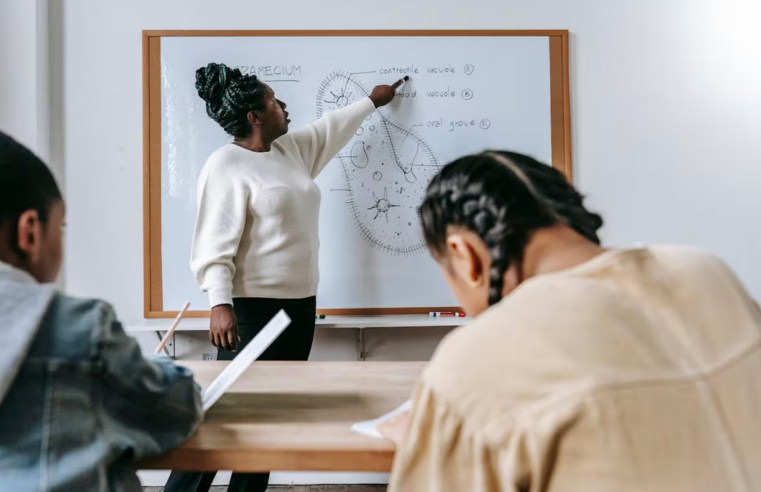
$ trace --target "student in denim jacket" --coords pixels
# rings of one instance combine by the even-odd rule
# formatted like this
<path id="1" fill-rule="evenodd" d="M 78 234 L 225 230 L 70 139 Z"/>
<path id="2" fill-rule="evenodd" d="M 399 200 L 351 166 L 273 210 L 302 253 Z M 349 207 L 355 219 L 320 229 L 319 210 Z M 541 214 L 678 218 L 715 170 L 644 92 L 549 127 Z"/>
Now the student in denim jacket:
<path id="1" fill-rule="evenodd" d="M 141 490 L 134 468 L 134 462 L 163 453 L 182 443 L 196 428 L 202 417 L 200 393 L 191 373 L 166 359 L 145 360 L 136 342 L 125 334 L 111 307 L 102 301 L 74 299 L 57 292 L 52 285 L 61 269 L 64 203 L 51 172 L 37 157 L 5 134 L 0 133 L 0 362 L 0 492 L 66 491 L 89 492 Z"/>

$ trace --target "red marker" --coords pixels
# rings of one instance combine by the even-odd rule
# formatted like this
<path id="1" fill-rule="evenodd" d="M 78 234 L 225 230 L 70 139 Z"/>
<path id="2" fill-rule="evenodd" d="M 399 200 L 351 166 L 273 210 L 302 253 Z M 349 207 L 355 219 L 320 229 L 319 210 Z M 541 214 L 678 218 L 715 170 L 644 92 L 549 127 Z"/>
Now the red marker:
<path id="1" fill-rule="evenodd" d="M 460 318 L 465 317 L 465 313 L 461 312 L 429 312 L 429 317 L 458 317 Z"/>

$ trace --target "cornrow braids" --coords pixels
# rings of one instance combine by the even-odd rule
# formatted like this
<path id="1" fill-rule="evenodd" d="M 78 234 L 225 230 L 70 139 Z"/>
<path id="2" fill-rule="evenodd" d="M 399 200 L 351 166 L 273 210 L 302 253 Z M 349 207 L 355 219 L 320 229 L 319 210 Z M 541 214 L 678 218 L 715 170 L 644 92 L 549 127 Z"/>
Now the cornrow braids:
<path id="1" fill-rule="evenodd" d="M 498 156 L 509 161 L 521 171 L 528 180 L 539 197 L 547 203 L 559 220 L 593 243 L 600 245 L 600 240 L 597 231 L 603 226 L 604 222 L 601 216 L 586 209 L 584 205 L 584 198 L 559 170 L 544 164 L 531 157 L 519 153 L 504 151 L 490 151 L 486 153 Z"/>
<path id="2" fill-rule="evenodd" d="M 425 240 L 434 253 L 442 254 L 445 247 L 448 227 L 463 227 L 476 233 L 484 242 L 490 253 L 492 264 L 489 273 L 489 304 L 493 305 L 501 299 L 505 274 L 512 263 L 521 265 L 525 247 L 533 230 L 547 227 L 555 223 L 555 216 L 534 194 L 519 176 L 487 154 L 480 154 L 461 158 L 444 167 L 431 182 L 420 210 Z"/>
<path id="3" fill-rule="evenodd" d="M 251 111 L 265 109 L 265 85 L 254 75 L 243 75 L 239 69 L 229 67 L 223 64 L 211 63 L 205 67 L 199 68 L 196 72 L 196 88 L 200 97 L 206 102 L 207 115 L 216 122 L 229 134 L 236 137 L 246 137 L 252 132 L 246 116 Z"/>
<path id="4" fill-rule="evenodd" d="M 440 255 L 444 253 L 448 229 L 452 227 L 463 227 L 477 234 L 488 248 L 492 262 L 489 274 L 489 305 L 495 304 L 501 300 L 505 274 L 513 263 L 521 268 L 525 247 L 534 231 L 564 222 L 589 239 L 599 243 L 596 232 L 603 222 L 598 215 L 587 212 L 583 207 L 581 197 L 560 172 L 529 157 L 509 152 L 490 151 L 460 158 L 444 167 L 430 183 L 424 200 L 420 208 L 421 223 L 426 242 L 433 252 Z M 519 269 L 518 276 L 522 279 L 522 273 Z"/>

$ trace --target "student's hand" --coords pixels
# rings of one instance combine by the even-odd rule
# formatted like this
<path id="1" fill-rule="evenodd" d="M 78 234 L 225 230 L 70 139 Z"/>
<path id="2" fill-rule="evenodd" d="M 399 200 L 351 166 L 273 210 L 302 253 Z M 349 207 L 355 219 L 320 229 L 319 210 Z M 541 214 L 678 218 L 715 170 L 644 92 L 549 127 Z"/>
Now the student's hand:
<path id="1" fill-rule="evenodd" d="M 407 411 L 388 420 L 379 425 L 377 431 L 386 438 L 391 440 L 395 443 L 397 447 L 401 446 L 404 440 L 407 431 L 409 420 L 410 412 Z"/>
<path id="2" fill-rule="evenodd" d="M 376 108 L 384 106 L 391 102 L 394 98 L 396 94 L 396 90 L 404 81 L 400 79 L 392 85 L 381 85 L 374 87 L 369 97 L 370 97 Z"/>
<path id="3" fill-rule="evenodd" d="M 212 308 L 211 315 L 209 337 L 212 344 L 216 347 L 233 353 L 237 348 L 237 344 L 240 340 L 238 333 L 237 320 L 232 306 L 227 304 L 216 306 Z"/>

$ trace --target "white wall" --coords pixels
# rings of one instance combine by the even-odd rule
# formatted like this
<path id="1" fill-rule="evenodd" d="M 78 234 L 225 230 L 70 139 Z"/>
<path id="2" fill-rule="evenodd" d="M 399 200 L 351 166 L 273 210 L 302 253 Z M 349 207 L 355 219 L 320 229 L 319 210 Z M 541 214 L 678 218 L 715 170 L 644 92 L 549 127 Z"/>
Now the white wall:
<path id="1" fill-rule="evenodd" d="M 8 133 L 25 145 L 33 149 L 45 160 L 49 159 L 50 136 L 48 84 L 48 53 L 47 0 L 3 0 L 0 4 L 0 72 L 0 130 Z"/>
<path id="2" fill-rule="evenodd" d="M 36 103 L 36 40 L 37 34 L 35 4 L 26 0 L 8 0 L 0 4 L 0 68 L 0 128 L 28 146 L 36 148 L 37 144 Z"/>

